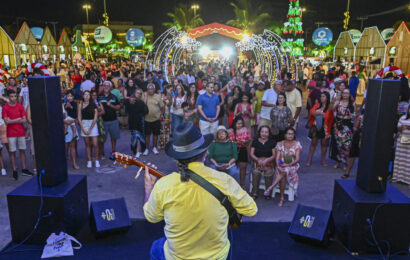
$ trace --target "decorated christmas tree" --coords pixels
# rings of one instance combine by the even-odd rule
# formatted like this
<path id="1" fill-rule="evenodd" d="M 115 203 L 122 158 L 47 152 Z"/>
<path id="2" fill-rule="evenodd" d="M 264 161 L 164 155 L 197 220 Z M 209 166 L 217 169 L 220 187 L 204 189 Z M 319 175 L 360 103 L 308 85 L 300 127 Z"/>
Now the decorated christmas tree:
<path id="1" fill-rule="evenodd" d="M 284 24 L 283 33 L 283 37 L 285 41 L 284 45 L 287 47 L 287 51 L 291 52 L 294 55 L 298 56 L 303 55 L 304 38 L 303 37 L 304 32 L 302 26 L 302 8 L 300 7 L 299 0 L 289 0 L 289 7 L 288 14 L 285 16 L 289 19 Z"/>

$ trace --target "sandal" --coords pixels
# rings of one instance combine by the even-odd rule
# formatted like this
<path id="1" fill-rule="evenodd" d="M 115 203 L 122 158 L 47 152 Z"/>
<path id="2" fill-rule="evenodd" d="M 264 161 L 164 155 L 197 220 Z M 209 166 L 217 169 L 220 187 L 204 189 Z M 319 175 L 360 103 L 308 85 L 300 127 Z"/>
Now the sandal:
<path id="1" fill-rule="evenodd" d="M 335 169 L 336 169 L 340 168 L 340 164 L 337 164 L 332 167 Z"/>
<path id="2" fill-rule="evenodd" d="M 284 198 L 281 198 L 278 204 L 279 207 L 282 207 L 284 202 Z"/>
<path id="3" fill-rule="evenodd" d="M 268 188 L 268 189 L 264 191 L 264 196 L 266 197 L 270 196 L 272 189 Z"/>
<path id="4" fill-rule="evenodd" d="M 345 174 L 341 176 L 342 179 L 346 179 L 351 175 L 347 174 Z"/>

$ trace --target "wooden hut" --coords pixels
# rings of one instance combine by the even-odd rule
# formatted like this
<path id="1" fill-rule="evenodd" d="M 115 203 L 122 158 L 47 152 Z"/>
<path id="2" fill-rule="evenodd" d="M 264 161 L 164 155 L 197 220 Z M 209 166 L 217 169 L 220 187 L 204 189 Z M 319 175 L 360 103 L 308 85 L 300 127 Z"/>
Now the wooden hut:
<path id="1" fill-rule="evenodd" d="M 72 56 L 72 45 L 69 37 L 65 29 L 63 27 L 57 46 L 58 44 L 58 53 L 60 60 L 71 60 Z"/>
<path id="2" fill-rule="evenodd" d="M 356 46 L 355 61 L 360 62 L 366 64 L 372 63 L 378 65 L 373 69 L 379 69 L 383 66 L 384 62 L 385 55 L 386 49 L 386 45 L 384 40 L 376 26 L 372 27 L 365 28 L 359 41 Z M 378 60 L 379 58 L 381 62 L 373 62 Z"/>
<path id="3" fill-rule="evenodd" d="M 30 30 L 29 26 L 28 26 L 27 22 L 24 22 L 19 31 L 14 41 L 15 46 L 16 60 L 17 65 L 25 64 L 29 64 L 38 60 L 40 60 L 39 44 Z"/>
<path id="4" fill-rule="evenodd" d="M 410 32 L 405 22 L 402 22 L 396 31 L 393 36 L 387 44 L 384 66 L 393 65 L 399 67 L 405 74 L 410 73 Z"/>
<path id="5" fill-rule="evenodd" d="M 15 53 L 14 44 L 12 40 L 5 30 L 1 27 L 0 28 L 0 64 L 9 67 L 13 69 L 16 67 L 16 57 Z"/>
<path id="6" fill-rule="evenodd" d="M 345 31 L 340 34 L 335 46 L 333 59 L 336 61 L 337 60 L 343 60 L 349 62 L 350 62 L 354 61 L 355 53 L 355 46 L 353 42 L 352 38 L 349 32 Z"/>
<path id="7" fill-rule="evenodd" d="M 55 62 L 57 57 L 57 44 L 55 40 L 50 31 L 49 27 L 45 27 L 43 35 L 42 38 L 40 42 L 42 61 L 51 61 Z"/>

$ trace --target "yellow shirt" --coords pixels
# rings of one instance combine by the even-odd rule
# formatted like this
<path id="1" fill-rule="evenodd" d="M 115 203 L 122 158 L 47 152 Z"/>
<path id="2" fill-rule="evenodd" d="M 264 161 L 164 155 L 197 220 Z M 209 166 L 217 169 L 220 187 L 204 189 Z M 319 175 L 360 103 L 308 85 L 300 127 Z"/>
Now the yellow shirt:
<path id="1" fill-rule="evenodd" d="M 257 102 L 255 107 L 255 111 L 257 114 L 261 113 L 261 105 L 262 99 L 266 90 L 260 91 L 261 90 L 256 90 L 255 95 L 257 99 Z"/>
<path id="2" fill-rule="evenodd" d="M 300 93 L 295 87 L 295 89 L 289 92 L 285 92 L 286 97 L 286 101 L 287 105 L 290 109 L 292 113 L 293 118 L 294 117 L 297 109 L 298 107 L 302 107 L 302 98 Z"/>
<path id="3" fill-rule="evenodd" d="M 167 260 L 210 259 L 226 259 L 228 255 L 230 246 L 227 234 L 227 227 L 229 219 L 226 210 L 216 198 L 207 191 L 193 181 L 181 182 L 180 178 L 180 174 L 174 172 L 160 179 L 155 185 L 149 199 L 144 206 L 144 212 L 146 219 L 150 222 L 155 223 L 165 219 L 165 226 L 164 230 L 167 240 L 164 246 L 164 252 Z M 214 185 L 223 193 L 227 196 L 232 205 L 239 214 L 246 216 L 254 216 L 257 212 L 257 207 L 255 202 L 239 185 L 232 177 L 227 174 L 212 169 L 199 162 L 192 162 L 187 167 Z"/>

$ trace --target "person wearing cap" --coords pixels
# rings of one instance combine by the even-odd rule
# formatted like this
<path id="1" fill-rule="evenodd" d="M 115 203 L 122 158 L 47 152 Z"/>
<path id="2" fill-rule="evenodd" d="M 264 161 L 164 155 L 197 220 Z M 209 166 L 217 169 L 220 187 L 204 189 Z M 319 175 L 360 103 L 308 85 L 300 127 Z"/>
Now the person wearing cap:
<path id="1" fill-rule="evenodd" d="M 234 178 L 239 183 L 239 171 L 236 165 L 236 162 L 238 158 L 238 153 L 237 144 L 231 141 L 229 137 L 229 133 L 225 127 L 226 126 L 219 125 L 215 135 L 215 140 L 210 146 L 208 152 L 208 158 L 210 162 L 210 167 L 219 171 L 225 172 Z"/>
<path id="2" fill-rule="evenodd" d="M 173 140 L 168 143 L 165 148 L 166 155 L 178 161 L 178 172 L 174 172 L 165 176 L 156 182 L 155 178 L 148 173 L 148 167 L 145 168 L 145 203 L 143 208 L 145 217 L 149 222 L 156 223 L 165 220 L 165 237 L 155 240 L 151 248 L 151 259 L 227 259 L 230 247 L 227 231 L 229 219 L 226 208 L 210 193 L 191 179 L 191 170 L 212 184 L 228 197 L 232 206 L 240 214 L 246 216 L 254 216 L 257 212 L 257 206 L 253 199 L 247 194 L 231 176 L 205 166 L 203 162 L 206 156 L 206 152 L 213 140 L 213 134 L 202 135 L 199 129 L 191 122 L 184 122 L 177 127 L 173 134 Z"/>

